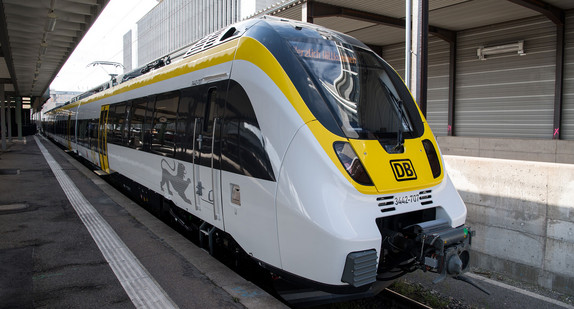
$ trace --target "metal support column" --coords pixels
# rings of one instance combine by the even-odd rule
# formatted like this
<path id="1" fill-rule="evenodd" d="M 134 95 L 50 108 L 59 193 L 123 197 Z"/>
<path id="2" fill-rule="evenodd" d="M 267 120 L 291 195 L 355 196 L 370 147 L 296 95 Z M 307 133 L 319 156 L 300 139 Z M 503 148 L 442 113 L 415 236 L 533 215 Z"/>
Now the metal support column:
<path id="1" fill-rule="evenodd" d="M 303 2 L 302 7 L 302 21 L 304 22 L 313 23 L 313 19 L 314 5 L 313 1 L 309 0 L 305 2 Z"/>
<path id="2" fill-rule="evenodd" d="M 556 33 L 557 37 L 556 42 L 556 58 L 555 81 L 554 109 L 553 130 L 553 139 L 560 139 L 560 133 L 562 113 L 563 91 L 563 80 L 564 58 L 564 23 L 559 23 L 561 24 L 556 24 Z"/>
<path id="3" fill-rule="evenodd" d="M 4 84 L 0 82 L 0 120 L 1 142 L 1 151 L 5 151 L 7 147 L 6 142 L 6 108 L 5 99 Z"/>
<path id="4" fill-rule="evenodd" d="M 455 106 L 456 84 L 456 59 L 457 55 L 456 50 L 457 50 L 456 37 L 453 42 L 449 42 L 450 51 L 449 58 L 449 81 L 448 104 L 448 119 L 447 136 L 454 136 L 455 134 L 454 130 L 455 122 Z"/>
<path id="5" fill-rule="evenodd" d="M 411 80 L 411 65 L 412 33 L 411 27 L 412 23 L 412 0 L 406 0 L 405 3 L 406 3 L 405 12 L 406 17 L 405 26 L 405 81 L 407 86 L 410 90 Z"/>
<path id="6" fill-rule="evenodd" d="M 7 96 L 6 98 L 7 106 L 7 123 L 6 121 L 7 129 L 7 137 L 8 141 L 11 141 L 12 139 L 12 123 L 11 102 L 12 98 L 11 96 Z"/>
<path id="7" fill-rule="evenodd" d="M 15 101 L 15 119 L 17 126 L 17 132 L 18 140 L 23 140 L 22 131 L 22 121 L 23 123 L 22 114 L 22 97 L 17 97 Z"/>
<path id="8" fill-rule="evenodd" d="M 424 116 L 426 117 L 428 79 L 428 0 L 413 0 L 413 7 L 415 11 L 412 16 L 417 20 L 413 23 L 415 27 L 414 44 L 414 49 L 416 50 L 414 70 L 412 76 L 415 82 L 411 86 L 420 109 Z"/>

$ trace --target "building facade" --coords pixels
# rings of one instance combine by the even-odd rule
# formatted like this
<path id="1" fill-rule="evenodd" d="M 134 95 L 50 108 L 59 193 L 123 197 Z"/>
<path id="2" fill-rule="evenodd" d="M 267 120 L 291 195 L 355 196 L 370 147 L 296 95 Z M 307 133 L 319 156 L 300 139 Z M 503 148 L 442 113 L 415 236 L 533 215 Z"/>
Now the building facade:
<path id="1" fill-rule="evenodd" d="M 163 0 L 137 23 L 137 34 L 131 34 L 137 38 L 135 46 L 131 46 L 132 55 L 137 51 L 137 67 L 153 61 L 172 52 L 187 46 L 208 34 L 240 20 L 240 0 L 203 0 L 199 1 L 185 0 Z M 134 63 L 126 57 L 129 52 L 124 52 L 124 63 Z M 128 40 L 124 36 L 124 42 Z"/>

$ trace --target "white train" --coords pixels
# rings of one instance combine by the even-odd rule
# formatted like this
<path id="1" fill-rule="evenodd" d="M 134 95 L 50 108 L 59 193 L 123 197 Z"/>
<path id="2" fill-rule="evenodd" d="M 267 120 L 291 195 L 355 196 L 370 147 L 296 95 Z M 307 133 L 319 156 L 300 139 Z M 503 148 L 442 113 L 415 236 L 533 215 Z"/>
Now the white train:
<path id="1" fill-rule="evenodd" d="M 186 228 L 199 234 L 210 251 L 216 234 L 226 245 L 234 244 L 270 272 L 289 281 L 327 293 L 344 294 L 378 291 L 404 273 L 417 269 L 439 273 L 439 281 L 447 275 L 459 277 L 469 266 L 470 233 L 465 226 L 466 208 L 446 173 L 437 143 L 428 125 L 398 74 L 383 60 L 362 43 L 346 35 L 311 24 L 267 17 L 239 23 L 200 40 L 179 60 L 162 59 L 145 68 L 146 74 L 125 75 L 120 83 L 51 111 L 43 125 L 44 133 L 100 168 L 103 173 L 117 175 L 135 195 L 169 213 Z"/>

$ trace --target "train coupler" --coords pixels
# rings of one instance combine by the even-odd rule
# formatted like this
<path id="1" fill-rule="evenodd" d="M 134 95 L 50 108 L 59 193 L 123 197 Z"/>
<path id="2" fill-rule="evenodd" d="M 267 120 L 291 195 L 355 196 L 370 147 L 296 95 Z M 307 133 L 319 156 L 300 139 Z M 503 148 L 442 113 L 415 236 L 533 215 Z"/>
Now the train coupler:
<path id="1" fill-rule="evenodd" d="M 420 246 L 420 253 L 418 261 L 421 268 L 425 271 L 431 271 L 440 274 L 437 278 L 432 281 L 436 284 L 443 281 L 448 276 L 453 278 L 470 284 L 489 295 L 490 293 L 471 279 L 463 275 L 470 267 L 470 254 L 471 240 L 475 233 L 470 228 L 463 225 L 455 228 L 451 228 L 447 220 L 434 220 L 417 224 L 408 227 L 414 235 L 417 235 L 415 239 Z"/>
<path id="2" fill-rule="evenodd" d="M 425 271 L 437 273 L 438 277 L 433 280 L 435 284 L 441 282 L 448 277 L 469 283 L 488 294 L 488 292 L 463 274 L 470 269 L 470 254 L 471 240 L 474 233 L 470 228 L 463 225 L 453 228 L 446 219 L 438 219 L 410 225 L 399 231 L 384 230 L 382 233 L 384 238 L 382 252 L 386 252 L 385 261 L 389 261 L 386 269 L 397 266 L 398 262 L 407 259 L 411 262 L 406 263 L 405 273 L 419 269 Z M 384 280 L 378 275 L 377 280 Z"/>
<path id="3" fill-rule="evenodd" d="M 463 225 L 455 228 L 450 227 L 448 221 L 439 219 L 412 225 L 406 228 L 405 232 L 411 235 L 415 235 L 415 246 L 420 245 L 420 251 L 415 247 L 418 252 L 418 263 L 423 270 L 436 272 L 440 275 L 432 282 L 437 283 L 443 281 L 448 275 L 453 276 L 461 275 L 469 269 L 471 237 L 473 232 Z"/>

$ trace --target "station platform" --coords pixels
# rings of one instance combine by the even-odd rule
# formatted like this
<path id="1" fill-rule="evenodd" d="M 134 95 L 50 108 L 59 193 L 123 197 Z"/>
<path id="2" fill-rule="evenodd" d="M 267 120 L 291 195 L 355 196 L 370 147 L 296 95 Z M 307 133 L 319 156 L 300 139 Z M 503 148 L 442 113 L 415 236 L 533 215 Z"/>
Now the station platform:
<path id="1" fill-rule="evenodd" d="M 250 282 L 244 279 L 112 187 L 98 176 L 49 141 L 39 136 L 28 136 L 25 140 L 12 142 L 6 152 L 0 152 L 0 308 L 262 308 L 287 308 L 284 304 Z M 448 308 L 574 308 L 553 294 L 542 295 L 513 285 L 471 274 L 473 279 L 492 293 L 489 297 L 468 284 L 450 279 L 436 286 L 431 283 L 435 276 L 418 272 L 407 276 L 405 280 L 429 287 L 460 305 Z M 356 301 L 349 308 L 376 308 L 376 300 Z"/>
<path id="2" fill-rule="evenodd" d="M 51 142 L 39 136 L 28 136 L 25 140 L 12 142 L 6 151 L 0 154 L 0 275 L 0 308 L 249 308 L 286 308 L 282 303 L 219 262 L 161 221 L 127 198 Z"/>

